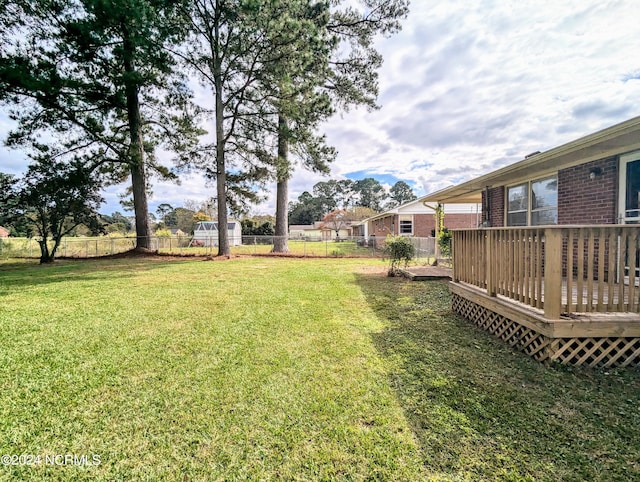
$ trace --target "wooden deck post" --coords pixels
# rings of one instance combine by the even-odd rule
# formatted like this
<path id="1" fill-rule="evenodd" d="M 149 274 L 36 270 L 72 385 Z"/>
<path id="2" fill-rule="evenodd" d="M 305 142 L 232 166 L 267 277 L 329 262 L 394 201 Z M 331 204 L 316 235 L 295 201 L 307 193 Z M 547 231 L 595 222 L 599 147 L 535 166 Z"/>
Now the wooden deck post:
<path id="1" fill-rule="evenodd" d="M 495 297 L 497 292 L 495 280 L 496 278 L 495 274 L 496 268 L 494 265 L 496 261 L 494 251 L 493 232 L 489 230 L 485 231 L 486 241 L 485 271 L 487 294 L 492 297 Z"/>
<path id="2" fill-rule="evenodd" d="M 556 320 L 560 318 L 562 299 L 562 233 L 560 229 L 555 228 L 546 228 L 544 233 L 545 239 L 544 262 L 544 318 Z"/>
<path id="3" fill-rule="evenodd" d="M 460 269 L 458 260 L 458 256 L 456 254 L 456 244 L 457 246 L 456 238 L 458 238 L 462 235 L 455 231 L 454 231 L 451 238 L 451 253 L 453 269 L 452 277 L 452 281 L 456 283 L 460 281 L 460 274 L 459 276 Z M 437 239 L 435 239 L 435 245 L 437 245 Z M 461 259 L 462 255 L 461 253 L 460 257 Z"/>

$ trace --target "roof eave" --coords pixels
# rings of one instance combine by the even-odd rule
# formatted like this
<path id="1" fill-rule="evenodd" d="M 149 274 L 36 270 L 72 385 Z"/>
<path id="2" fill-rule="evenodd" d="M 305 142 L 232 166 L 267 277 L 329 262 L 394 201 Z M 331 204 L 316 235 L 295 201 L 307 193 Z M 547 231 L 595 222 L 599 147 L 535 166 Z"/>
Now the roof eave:
<path id="1" fill-rule="evenodd" d="M 640 149 L 640 117 L 636 117 L 629 120 L 544 152 L 536 154 L 527 158 L 461 184 L 441 190 L 423 197 L 423 201 L 428 202 L 455 203 L 472 203 L 481 202 L 481 193 L 485 188 L 520 182 L 518 181 L 537 177 L 579 164 L 605 158 Z"/>

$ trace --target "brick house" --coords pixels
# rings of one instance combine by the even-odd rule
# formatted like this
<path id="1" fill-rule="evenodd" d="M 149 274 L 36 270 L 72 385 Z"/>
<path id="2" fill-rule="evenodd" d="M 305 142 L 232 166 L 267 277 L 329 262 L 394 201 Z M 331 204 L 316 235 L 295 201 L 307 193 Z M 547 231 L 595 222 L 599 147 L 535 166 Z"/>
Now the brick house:
<path id="1" fill-rule="evenodd" d="M 545 152 L 529 155 L 523 160 L 456 186 L 425 196 L 427 202 L 482 202 L 482 224 L 486 227 L 588 224 L 640 224 L 639 194 L 640 190 L 640 116 Z"/>
<path id="2" fill-rule="evenodd" d="M 8 238 L 9 236 L 9 230 L 1 226 L 0 227 L 0 238 Z"/>
<path id="3" fill-rule="evenodd" d="M 388 234 L 418 237 L 434 237 L 435 223 L 434 209 L 423 203 L 424 197 L 420 199 L 413 201 L 368 218 L 359 223 L 354 235 L 380 237 L 384 239 Z M 445 205 L 444 226 L 449 229 L 472 228 L 479 226 L 480 212 L 478 204 L 468 204 L 456 205 Z"/>
<path id="4" fill-rule="evenodd" d="M 617 366 L 640 365 L 640 116 L 546 151 L 530 154 L 520 161 L 463 183 L 426 196 L 425 200 L 432 203 L 482 202 L 482 224 L 480 229 L 453 231 L 453 310 L 540 361 L 593 366 Z"/>

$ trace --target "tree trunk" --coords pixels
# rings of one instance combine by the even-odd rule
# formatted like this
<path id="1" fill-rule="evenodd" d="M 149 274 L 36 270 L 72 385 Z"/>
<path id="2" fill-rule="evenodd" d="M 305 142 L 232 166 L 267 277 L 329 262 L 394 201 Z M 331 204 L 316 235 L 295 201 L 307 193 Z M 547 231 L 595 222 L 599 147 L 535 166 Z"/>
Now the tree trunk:
<path id="1" fill-rule="evenodd" d="M 146 187 L 146 175 L 143 163 L 131 164 L 132 188 L 136 228 L 136 235 L 137 239 L 136 246 L 136 250 L 146 250 L 151 249 L 151 232 L 149 224 L 148 207 Z"/>
<path id="2" fill-rule="evenodd" d="M 129 126 L 130 143 L 129 150 L 129 161 L 132 183 L 132 189 L 137 241 L 135 250 L 147 250 L 151 248 L 151 233 L 149 223 L 146 174 L 144 162 L 144 148 L 142 132 L 142 123 L 140 109 L 138 87 L 131 79 L 135 71 L 133 62 L 134 47 L 125 29 L 123 42 L 124 54 L 124 66 L 127 77 L 125 84 L 127 103 L 127 118 Z"/>
<path id="3" fill-rule="evenodd" d="M 288 244 L 288 182 L 290 174 L 290 169 L 288 155 L 287 120 L 280 114 L 278 121 L 278 156 L 276 169 L 277 177 L 276 218 L 274 244 L 272 252 L 279 253 L 284 253 L 289 251 Z"/>
<path id="4" fill-rule="evenodd" d="M 42 239 L 37 241 L 41 252 L 40 264 L 52 263 L 53 259 L 49 252 L 47 240 L 48 233 L 49 227 L 49 220 L 46 208 L 40 208 L 38 209 L 40 216 L 39 224 L 37 228 Z"/>
<path id="5" fill-rule="evenodd" d="M 43 236 L 43 239 L 38 241 L 41 253 L 40 262 L 40 264 L 44 264 L 53 263 L 54 259 L 52 255 L 49 252 L 47 242 L 47 238 Z"/>
<path id="6" fill-rule="evenodd" d="M 54 245 L 49 254 L 50 262 L 53 262 L 55 258 L 58 249 L 61 243 L 62 238 L 63 234 L 59 233 L 55 235 L 54 240 Z"/>
<path id="7" fill-rule="evenodd" d="M 225 155 L 224 114 L 224 108 L 222 92 L 222 67 L 221 58 L 219 50 L 219 43 L 220 35 L 218 22 L 220 20 L 216 14 L 216 20 L 214 38 L 214 50 L 213 69 L 215 89 L 215 119 L 216 141 L 216 180 L 218 207 L 218 256 L 230 256 L 230 248 L 228 232 L 227 197 L 227 187 Z"/>
<path id="8" fill-rule="evenodd" d="M 226 193 L 226 170 L 224 155 L 224 148 L 220 144 L 216 151 L 216 179 L 218 202 L 218 256 L 230 256 L 230 248 L 228 232 L 227 198 Z"/>

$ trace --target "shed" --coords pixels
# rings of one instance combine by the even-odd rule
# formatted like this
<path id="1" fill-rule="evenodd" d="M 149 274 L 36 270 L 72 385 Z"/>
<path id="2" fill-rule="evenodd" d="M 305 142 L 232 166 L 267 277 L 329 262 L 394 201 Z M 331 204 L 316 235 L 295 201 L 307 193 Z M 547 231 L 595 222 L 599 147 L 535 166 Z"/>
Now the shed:
<path id="1" fill-rule="evenodd" d="M 218 246 L 218 221 L 202 221 L 197 223 L 194 228 L 194 234 L 190 245 L 211 246 Z M 240 222 L 233 220 L 229 221 L 227 226 L 230 246 L 242 245 L 242 230 Z"/>

